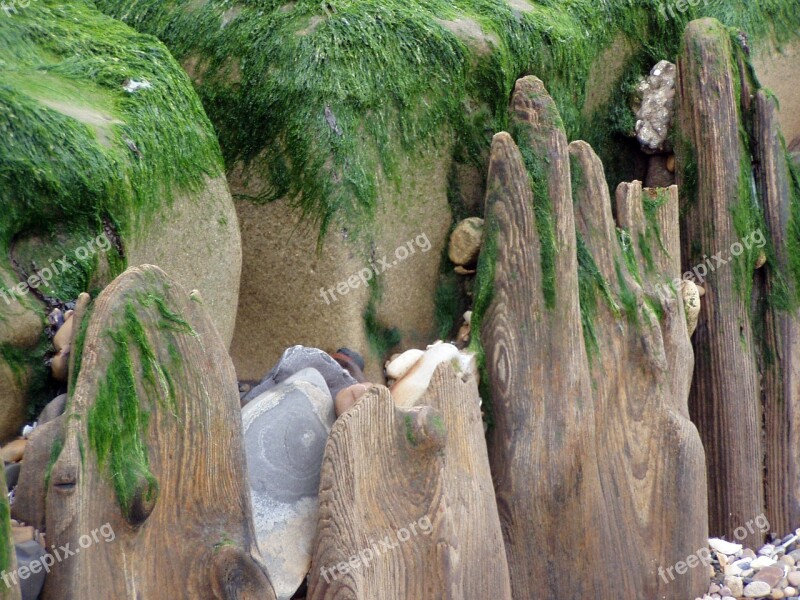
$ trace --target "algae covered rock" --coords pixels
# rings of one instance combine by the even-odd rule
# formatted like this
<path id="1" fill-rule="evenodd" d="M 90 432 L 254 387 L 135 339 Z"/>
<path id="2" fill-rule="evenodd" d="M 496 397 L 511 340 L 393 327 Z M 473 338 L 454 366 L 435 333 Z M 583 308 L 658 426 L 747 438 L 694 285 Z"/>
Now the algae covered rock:
<path id="1" fill-rule="evenodd" d="M 72 302 L 81 291 L 98 292 L 131 261 L 156 263 L 169 270 L 179 282 L 202 291 L 224 340 L 231 337 L 237 300 L 241 253 L 236 216 L 223 175 L 222 161 L 216 136 L 187 77 L 161 43 L 99 13 L 92 4 L 81 0 L 66 3 L 41 0 L 0 19 L 0 205 L 0 341 L 2 345 L 0 414 L 18 414 L 20 401 L 42 377 L 36 371 L 48 348 L 43 335 L 43 308 Z M 0 425 L 0 438 L 19 422 Z M 7 391 L 15 386 L 21 393 Z"/>
<path id="2" fill-rule="evenodd" d="M 782 32 L 797 26 L 791 10 L 769 15 L 757 7 L 741 7 L 732 2 L 701 3 L 673 16 L 664 13 L 661 0 L 646 0 L 642 6 L 577 0 L 568 4 L 483 0 L 465 2 L 373 0 L 229 3 L 225 0 L 162 2 L 158 0 L 98 0 L 99 9 L 163 40 L 189 73 L 219 135 L 242 228 L 244 278 L 232 354 L 240 378 L 256 379 L 278 358 L 284 347 L 300 342 L 330 351 L 344 344 L 366 353 L 368 378 L 379 380 L 380 364 L 392 348 L 423 346 L 464 311 L 439 282 L 439 265 L 453 216 L 459 219 L 479 211 L 491 134 L 502 127 L 505 104 L 519 73 L 534 73 L 547 82 L 571 139 L 587 139 L 607 157 L 628 146 L 617 118 L 627 109 L 625 94 L 597 94 L 646 75 L 641 68 L 677 53 L 684 24 L 701 13 L 713 13 L 731 25 L 746 20 L 752 35 L 767 31 L 770 17 Z M 430 242 L 430 251 L 396 263 L 395 252 L 423 233 Z M 632 160 L 616 158 L 608 167 L 631 171 L 610 176 L 612 186 L 635 177 Z M 602 53 L 616 41 L 626 48 L 619 68 L 608 69 Z M 376 272 L 371 266 L 383 258 L 394 267 Z M 264 312 L 290 318 L 264 319 Z M 593 110 L 583 113 L 591 98 Z"/>

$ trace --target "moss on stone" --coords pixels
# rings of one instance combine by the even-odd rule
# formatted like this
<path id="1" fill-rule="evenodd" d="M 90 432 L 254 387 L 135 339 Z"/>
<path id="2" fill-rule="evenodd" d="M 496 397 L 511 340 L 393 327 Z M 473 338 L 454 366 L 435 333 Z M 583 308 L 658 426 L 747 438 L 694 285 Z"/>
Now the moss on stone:
<path id="1" fill-rule="evenodd" d="M 389 353 L 400 341 L 401 337 L 399 331 L 395 328 L 389 328 L 380 322 L 377 313 L 379 303 L 382 290 L 380 284 L 375 277 L 369 281 L 369 286 L 370 294 L 367 305 L 363 315 L 364 326 L 369 346 L 375 357 L 382 361 L 388 357 Z"/>
<path id="2" fill-rule="evenodd" d="M 187 77 L 161 44 L 98 12 L 90 3 L 80 0 L 66 4 L 48 0 L 40 0 L 0 22 L 0 69 L 4 77 L 0 89 L 0 156 L 4 160 L 0 173 L 0 197 L 6 210 L 0 225 L 0 245 L 6 248 L 15 232 L 41 228 L 41 223 L 67 222 L 72 229 L 85 228 L 97 235 L 102 232 L 101 219 L 107 216 L 126 235 L 132 235 L 140 222 L 170 199 L 176 191 L 198 189 L 207 177 L 221 173 L 221 157 L 217 140 Z M 128 80 L 151 84 L 130 94 L 122 86 Z"/>
<path id="3" fill-rule="evenodd" d="M 506 102 L 519 75 L 532 72 L 544 80 L 562 115 L 570 139 L 588 139 L 598 120 L 581 115 L 589 72 L 599 52 L 621 34 L 642 49 L 634 59 L 649 67 L 662 58 L 675 57 L 686 22 L 701 15 L 717 16 L 726 24 L 744 27 L 754 40 L 774 33 L 786 38 L 800 21 L 790 0 L 741 4 L 728 0 L 692 7 L 670 18 L 660 0 L 645 0 L 640 4 L 578 0 L 567 3 L 550 1 L 531 3 L 530 11 L 519 10 L 500 0 L 344 0 L 283 2 L 279 0 L 252 0 L 234 7 L 226 0 L 163 2 L 159 0 L 97 0 L 97 6 L 142 31 L 158 36 L 194 73 L 202 100 L 217 128 L 229 168 L 238 161 L 249 162 L 266 149 L 267 190 L 255 200 L 262 201 L 288 196 L 325 227 L 337 214 L 357 223 L 372 211 L 376 202 L 378 167 L 391 178 L 400 153 L 411 154 L 420 143 L 430 143 L 445 129 L 455 134 L 459 155 L 478 157 L 491 143 L 488 133 L 506 129 Z M 458 19 L 474 22 L 477 39 L 464 40 L 442 22 Z M 623 119 L 622 104 L 614 98 L 615 112 Z"/>

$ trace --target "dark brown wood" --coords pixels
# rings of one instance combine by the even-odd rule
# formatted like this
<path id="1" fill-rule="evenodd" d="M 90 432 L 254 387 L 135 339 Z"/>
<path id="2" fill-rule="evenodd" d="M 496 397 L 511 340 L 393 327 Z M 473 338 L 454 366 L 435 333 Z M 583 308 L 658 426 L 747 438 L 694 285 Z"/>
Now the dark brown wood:
<path id="1" fill-rule="evenodd" d="M 765 346 L 771 350 L 762 353 L 764 422 L 765 430 L 765 495 L 768 520 L 773 531 L 791 531 L 800 520 L 800 322 L 798 311 L 789 305 L 785 310 L 766 310 L 764 323 Z M 776 101 L 760 89 L 755 95 L 754 132 L 756 152 L 754 159 L 756 180 L 763 203 L 766 223 L 776 255 L 777 265 L 766 267 L 759 272 L 766 278 L 767 292 L 773 296 L 780 292 L 781 285 L 788 285 L 786 292 L 791 295 L 796 292 L 788 276 L 789 261 L 787 245 L 790 220 L 790 180 L 786 156 L 781 137 Z"/>
<path id="2" fill-rule="evenodd" d="M 45 583 L 44 599 L 68 600 L 98 597 L 139 599 L 174 598 L 228 598 L 275 599 L 273 590 L 257 559 L 245 465 L 238 392 L 234 371 L 224 346 L 197 293 L 188 294 L 156 267 L 148 265 L 129 269 L 104 290 L 92 307 L 82 349 L 82 358 L 67 409 L 64 447 L 53 467 L 46 499 L 47 543 L 75 548 L 90 540 L 80 553 L 58 562 Z M 127 439 L 126 452 L 144 452 L 147 459 L 130 489 L 131 497 L 119 495 L 112 482 L 123 471 L 114 471 L 114 461 L 98 449 L 95 413 L 102 398 L 118 398 L 117 408 L 131 420 L 139 409 L 148 412 L 147 421 L 137 435 L 116 432 Z M 134 405 L 125 404 L 126 390 L 120 368 L 133 378 L 136 396 Z M 104 526 L 115 534 L 112 541 L 91 534 Z M 116 389 L 116 394 L 104 395 L 103 389 Z M 118 388 L 105 388 L 116 381 Z"/>
<path id="3" fill-rule="evenodd" d="M 690 411 L 705 446 L 709 479 L 710 533 L 734 539 L 734 530 L 751 521 L 764 512 L 762 422 L 759 380 L 746 291 L 737 290 L 735 272 L 740 266 L 733 261 L 708 273 L 699 324 L 693 338 L 696 360 L 690 399 Z M 740 202 L 739 187 L 742 161 L 747 152 L 740 134 L 740 102 L 735 83 L 739 76 L 738 65 L 733 56 L 729 32 L 714 19 L 701 19 L 688 24 L 678 63 L 677 97 L 678 109 L 677 180 L 682 194 L 682 260 L 685 271 L 704 263 L 706 258 L 721 252 L 727 261 L 733 243 L 739 241 L 739 235 L 734 227 L 732 209 Z M 757 528 L 738 541 L 757 548 L 763 537 Z"/>
<path id="4" fill-rule="evenodd" d="M 533 204 L 547 201 L 533 196 L 530 180 L 519 149 L 509 134 L 500 132 L 493 138 L 487 182 L 486 217 L 487 244 L 496 247 L 496 258 L 483 251 L 481 261 L 494 258 L 493 299 L 485 313 L 480 328 L 490 385 L 495 426 L 489 434 L 488 447 L 508 559 L 513 598 L 552 598 L 611 597 L 633 587 L 632 574 L 615 568 L 617 555 L 624 549 L 611 547 L 607 508 L 603 498 L 598 469 L 592 398 L 578 302 L 577 266 L 567 143 L 557 111 L 539 79 L 527 77 L 518 81 L 511 102 L 512 122 L 522 140 L 542 162 L 555 234 L 554 273 L 555 306 L 547 308 L 543 291 L 544 274 L 540 258 L 541 245 Z M 614 582 L 599 573 L 601 562 L 603 572 L 614 571 Z"/>
<path id="5" fill-rule="evenodd" d="M 333 599 L 390 600 L 405 598 L 422 600 L 471 598 L 469 591 L 461 589 L 462 579 L 458 576 L 460 549 L 446 499 L 446 486 L 443 476 L 444 450 L 448 437 L 441 413 L 430 407 L 397 408 L 386 387 L 374 386 L 335 422 L 329 438 L 321 472 L 318 528 L 309 581 L 309 600 Z"/>

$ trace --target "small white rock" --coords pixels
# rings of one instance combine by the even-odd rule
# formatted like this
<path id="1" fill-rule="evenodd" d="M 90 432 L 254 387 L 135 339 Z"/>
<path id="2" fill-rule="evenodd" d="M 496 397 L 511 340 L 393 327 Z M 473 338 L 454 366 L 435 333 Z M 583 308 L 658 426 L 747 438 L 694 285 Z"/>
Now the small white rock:
<path id="1" fill-rule="evenodd" d="M 759 570 L 767 566 L 773 565 L 777 562 L 771 558 L 767 556 L 759 556 L 750 563 L 750 567 L 755 570 Z"/>
<path id="2" fill-rule="evenodd" d="M 727 555 L 733 555 L 739 551 L 744 547 L 740 544 L 737 544 L 718 538 L 711 538 L 708 540 L 710 548 Z"/>
<path id="3" fill-rule="evenodd" d="M 410 349 L 393 359 L 386 367 L 386 373 L 388 378 L 393 379 L 399 379 L 406 375 L 409 371 L 423 355 L 424 351 L 417 349 Z"/>
<path id="4" fill-rule="evenodd" d="M 753 581 L 744 588 L 744 596 L 747 598 L 763 598 L 771 594 L 771 589 L 768 583 L 761 581 Z"/>

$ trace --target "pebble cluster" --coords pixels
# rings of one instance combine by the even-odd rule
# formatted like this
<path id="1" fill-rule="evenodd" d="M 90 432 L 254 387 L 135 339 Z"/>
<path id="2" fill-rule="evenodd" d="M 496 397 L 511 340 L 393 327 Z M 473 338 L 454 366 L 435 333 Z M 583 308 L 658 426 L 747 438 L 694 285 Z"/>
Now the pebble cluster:
<path id="1" fill-rule="evenodd" d="M 800 528 L 793 533 L 762 546 L 757 552 L 741 545 L 714 538 L 709 540 L 712 558 L 710 565 L 714 572 L 707 594 L 694 600 L 736 600 L 754 598 L 800 600 L 800 538 Z"/>

